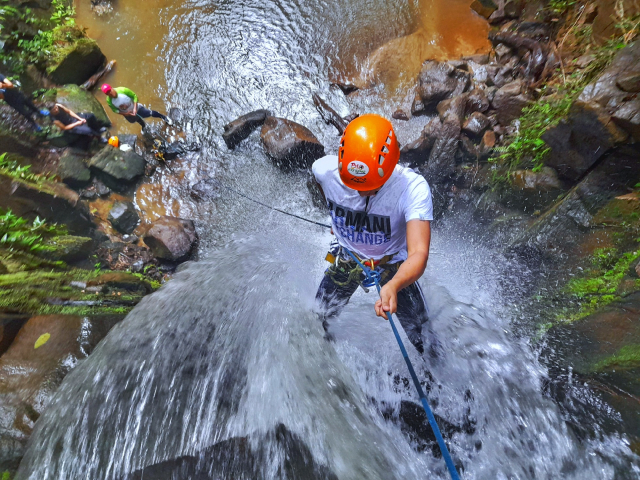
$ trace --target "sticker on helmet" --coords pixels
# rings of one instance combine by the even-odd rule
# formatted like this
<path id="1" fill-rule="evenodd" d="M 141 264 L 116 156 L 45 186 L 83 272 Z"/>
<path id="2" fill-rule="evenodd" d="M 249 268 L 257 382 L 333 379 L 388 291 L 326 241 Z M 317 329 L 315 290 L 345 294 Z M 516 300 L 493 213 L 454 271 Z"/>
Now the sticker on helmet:
<path id="1" fill-rule="evenodd" d="M 349 173 L 357 177 L 362 177 L 366 175 L 369 171 L 369 167 L 364 163 L 356 160 L 349 163 L 347 169 Z"/>

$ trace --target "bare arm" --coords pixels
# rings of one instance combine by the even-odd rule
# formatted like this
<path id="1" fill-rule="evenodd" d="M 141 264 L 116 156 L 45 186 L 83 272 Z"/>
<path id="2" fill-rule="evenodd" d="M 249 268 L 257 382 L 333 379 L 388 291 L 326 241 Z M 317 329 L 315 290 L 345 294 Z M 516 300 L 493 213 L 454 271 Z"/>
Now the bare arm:
<path id="1" fill-rule="evenodd" d="M 0 83 L 2 88 L 14 88 L 14 86 L 12 82 L 5 78 L 6 79 L 1 82 Z"/>
<path id="2" fill-rule="evenodd" d="M 419 279 L 425 271 L 429 255 L 430 239 L 431 234 L 429 221 L 416 220 L 412 220 L 407 223 L 407 243 L 408 255 L 407 259 L 401 266 L 393 278 L 381 289 L 380 298 L 375 305 L 375 310 L 377 315 L 387 319 L 386 312 L 396 313 L 397 307 L 397 292 L 410 285 Z"/>
<path id="3" fill-rule="evenodd" d="M 85 121 L 84 120 L 80 120 L 68 125 L 64 125 L 61 121 L 57 120 L 54 120 L 54 125 L 56 125 L 60 130 L 65 131 L 70 130 L 85 123 Z"/>
<path id="4" fill-rule="evenodd" d="M 56 104 L 60 109 L 66 112 L 71 116 L 79 121 L 80 123 L 81 124 L 86 122 L 86 120 L 82 118 L 70 109 L 61 104 Z M 77 126 L 78 124 L 76 121 L 73 125 L 73 126 Z"/>

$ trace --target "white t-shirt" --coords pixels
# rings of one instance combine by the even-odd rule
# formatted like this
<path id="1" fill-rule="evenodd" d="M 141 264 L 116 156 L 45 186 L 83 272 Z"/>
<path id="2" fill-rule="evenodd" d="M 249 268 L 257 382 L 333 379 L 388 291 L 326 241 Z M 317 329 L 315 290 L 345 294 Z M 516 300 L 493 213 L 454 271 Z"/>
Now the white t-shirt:
<path id="1" fill-rule="evenodd" d="M 313 174 L 324 192 L 332 219 L 333 230 L 340 245 L 358 254 L 361 258 L 378 260 L 389 254 L 396 254 L 389 263 L 394 263 L 407 259 L 406 230 L 406 223 L 415 219 L 429 221 L 433 219 L 432 197 L 427 181 L 411 169 L 397 165 L 389 179 L 375 195 L 370 197 L 367 206 L 367 197 L 360 196 L 359 192 L 344 185 L 338 171 L 338 156 L 330 155 L 317 160 L 312 167 Z"/>
<path id="2" fill-rule="evenodd" d="M 134 109 L 134 104 L 132 99 L 128 96 L 122 93 L 118 93 L 117 97 L 112 99 L 112 104 L 117 108 L 118 108 L 121 113 L 132 113 Z"/>

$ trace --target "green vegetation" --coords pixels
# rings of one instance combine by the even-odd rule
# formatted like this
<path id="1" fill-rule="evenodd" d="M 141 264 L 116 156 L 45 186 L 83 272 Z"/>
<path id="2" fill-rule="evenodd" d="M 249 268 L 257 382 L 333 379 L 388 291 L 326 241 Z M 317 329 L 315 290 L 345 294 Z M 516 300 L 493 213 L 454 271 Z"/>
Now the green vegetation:
<path id="1" fill-rule="evenodd" d="M 5 471 L 2 475 L 2 476 L 1 480 L 11 480 L 11 476 L 9 471 Z"/>
<path id="2" fill-rule="evenodd" d="M 14 71 L 19 72 L 23 71 L 25 66 L 31 64 L 41 64 L 51 55 L 56 44 L 66 40 L 72 40 L 76 30 L 74 16 L 76 11 L 68 0 L 52 0 L 50 16 L 42 16 L 39 10 L 26 7 L 18 9 L 7 6 L 0 7 L 0 41 L 4 43 L 4 47 L 0 53 L 0 60 L 11 63 Z M 18 24 L 26 24 L 29 28 L 20 28 Z"/>
<path id="3" fill-rule="evenodd" d="M 632 264 L 640 258 L 640 250 L 619 254 L 617 249 L 613 248 L 597 249 L 591 259 L 593 267 L 584 277 L 571 280 L 565 287 L 565 291 L 578 301 L 580 306 L 579 310 L 573 314 L 569 314 L 567 319 L 566 313 L 560 316 L 565 320 L 572 321 L 578 320 L 593 313 L 597 310 L 621 298 L 619 289 Z M 640 288 L 640 281 L 636 281 L 636 287 Z"/>
<path id="4" fill-rule="evenodd" d="M 636 368 L 640 367 L 640 345 L 634 344 L 632 345 L 627 345 L 623 347 L 615 354 L 599 362 L 594 367 L 594 371 L 599 372 L 611 369 L 623 369 Z"/>
<path id="5" fill-rule="evenodd" d="M 18 249 L 36 254 L 44 252 L 51 252 L 55 250 L 55 247 L 45 243 L 47 239 L 57 235 L 66 235 L 67 231 L 65 227 L 54 224 L 50 225 L 45 222 L 38 217 L 31 222 L 17 216 L 9 210 L 3 213 L 0 209 L 0 246 L 11 251 Z"/>
<path id="6" fill-rule="evenodd" d="M 127 314 L 142 297 L 142 295 L 129 293 L 119 295 L 108 289 L 104 292 L 93 292 L 77 287 L 71 287 L 72 282 L 86 283 L 99 277 L 105 273 L 79 269 L 70 269 L 63 271 L 25 271 L 0 275 L 0 312 L 15 312 L 37 314 L 64 314 L 85 315 L 108 314 Z"/>
<path id="7" fill-rule="evenodd" d="M 559 15 L 564 13 L 577 3 L 577 0 L 549 0 L 547 9 L 548 8 L 555 14 Z"/>
<path id="8" fill-rule="evenodd" d="M 523 110 L 521 117 L 517 120 L 518 128 L 515 134 L 506 139 L 505 145 L 496 147 L 497 156 L 489 160 L 497 166 L 493 171 L 494 189 L 512 181 L 512 172 L 518 169 L 527 168 L 538 172 L 543 166 L 550 149 L 541 137 L 546 131 L 555 126 L 568 115 L 571 106 L 586 86 L 611 64 L 617 52 L 634 40 L 640 33 L 640 14 L 630 17 L 625 14 L 622 2 L 618 1 L 616 5 L 616 14 L 614 19 L 617 31 L 617 37 L 610 40 L 603 45 L 598 45 L 591 41 L 591 25 L 574 25 L 569 32 L 575 40 L 577 45 L 574 55 L 590 54 L 593 58 L 583 69 L 575 69 L 570 75 L 566 76 L 563 69 L 540 88 L 540 100 Z M 577 2 L 573 0 L 551 0 L 549 7 L 553 11 L 560 14 L 564 13 Z M 553 94 L 547 94 L 551 91 L 557 91 Z"/>
<path id="9" fill-rule="evenodd" d="M 7 153 L 0 154 L 0 174 L 4 174 L 12 177 L 34 183 L 39 183 L 53 180 L 53 177 L 48 177 L 48 176 L 31 172 L 31 165 L 22 165 L 16 160 L 9 157 Z"/>
<path id="10" fill-rule="evenodd" d="M 520 118 L 518 131 L 508 142 L 506 146 L 497 147 L 496 151 L 501 155 L 490 160 L 500 166 L 501 173 L 494 177 L 494 183 L 511 179 L 511 173 L 520 168 L 531 168 L 535 171 L 539 171 L 544 165 L 544 160 L 550 149 L 541 137 L 547 129 L 556 125 L 560 120 L 566 116 L 572 103 L 578 94 L 577 90 L 573 89 L 547 98 L 524 109 Z"/>

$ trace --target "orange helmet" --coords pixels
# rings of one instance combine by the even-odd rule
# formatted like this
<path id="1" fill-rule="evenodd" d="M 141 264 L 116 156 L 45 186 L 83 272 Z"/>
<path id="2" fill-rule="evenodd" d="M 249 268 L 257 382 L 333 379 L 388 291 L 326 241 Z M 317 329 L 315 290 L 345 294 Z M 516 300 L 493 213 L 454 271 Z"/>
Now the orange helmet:
<path id="1" fill-rule="evenodd" d="M 113 136 L 109 138 L 108 143 L 110 145 L 116 148 L 120 147 L 119 146 L 119 139 L 117 136 Z"/>
<path id="2" fill-rule="evenodd" d="M 365 114 L 351 121 L 346 128 L 341 140 L 338 154 L 339 160 L 339 171 L 342 181 L 348 187 L 360 191 L 369 191 L 378 189 L 388 180 L 398 162 L 400 153 L 399 145 L 391 124 L 387 119 L 375 114 Z"/>

